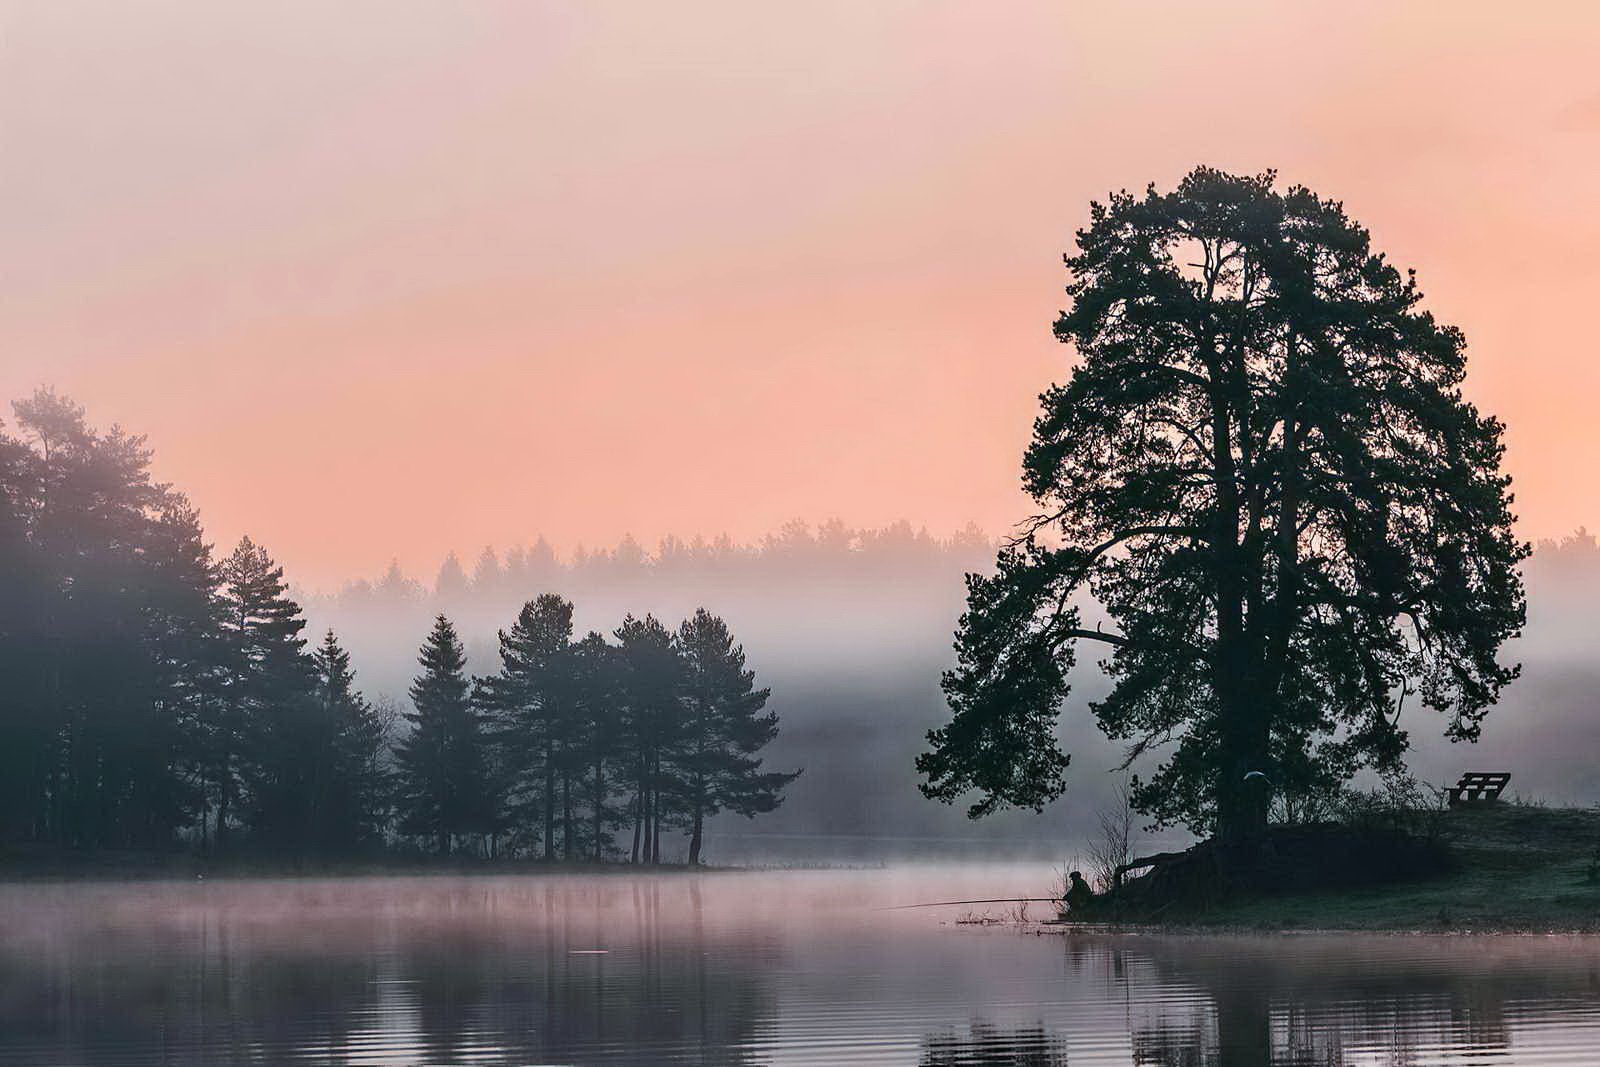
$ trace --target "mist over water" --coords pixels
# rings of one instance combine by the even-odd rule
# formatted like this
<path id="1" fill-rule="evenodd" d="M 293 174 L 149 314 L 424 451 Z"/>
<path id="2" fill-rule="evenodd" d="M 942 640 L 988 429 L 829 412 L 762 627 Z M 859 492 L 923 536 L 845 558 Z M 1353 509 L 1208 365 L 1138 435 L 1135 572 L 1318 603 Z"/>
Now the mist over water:
<path id="1" fill-rule="evenodd" d="M 757 547 L 669 545 L 664 553 L 646 554 L 634 543 L 562 564 L 550 555 L 516 573 L 466 565 L 460 583 L 439 593 L 397 575 L 305 600 L 313 631 L 331 624 L 350 647 L 366 691 L 401 699 L 415 668 L 415 650 L 435 611 L 446 611 L 462 630 L 474 672 L 497 668 L 495 636 L 526 598 L 551 589 L 575 601 L 577 627 L 609 633 L 627 612 L 652 612 L 672 625 L 702 605 L 725 617 L 781 718 L 782 732 L 765 753 L 770 768 L 806 768 L 779 811 L 752 821 L 721 817 L 709 836 L 708 862 L 875 862 L 898 857 L 1024 857 L 1060 863 L 1079 849 L 1115 790 L 1122 749 L 1099 734 L 1086 703 L 1106 691 L 1093 648 L 1082 648 L 1059 730 L 1063 749 L 1073 755 L 1067 795 L 1043 813 L 1007 812 L 975 824 L 960 811 L 921 798 L 912 764 L 926 731 L 947 719 L 938 676 L 952 663 L 951 634 L 964 603 L 963 573 L 991 566 L 993 545 L 977 531 L 941 541 L 905 526 L 821 536 L 796 524 Z M 1442 785 L 1470 768 L 1512 771 L 1512 795 L 1581 806 L 1600 802 L 1600 720 L 1593 715 L 1600 670 L 1600 545 L 1582 532 L 1561 542 L 1541 542 L 1525 568 L 1530 602 L 1527 630 L 1505 653 L 1525 666 L 1486 721 L 1482 741 L 1473 746 L 1445 742 L 1440 719 L 1413 699 L 1402 715 L 1413 746 L 1410 764 L 1422 780 Z M 1181 834 L 1143 835 L 1149 849 L 1182 842 Z"/>
<path id="2" fill-rule="evenodd" d="M 1293 937 L 1288 939 L 1071 936 L 956 924 L 965 914 L 1009 912 L 1007 905 L 888 911 L 882 907 L 926 900 L 1036 894 L 1043 886 L 1037 865 L 912 865 L 880 870 L 165 883 L 0 887 L 0 1062 L 24 1064 L 281 1063 L 564 1063 L 1158 1065 L 1582 1063 L 1600 1043 L 1600 942 L 1557 938 Z"/>

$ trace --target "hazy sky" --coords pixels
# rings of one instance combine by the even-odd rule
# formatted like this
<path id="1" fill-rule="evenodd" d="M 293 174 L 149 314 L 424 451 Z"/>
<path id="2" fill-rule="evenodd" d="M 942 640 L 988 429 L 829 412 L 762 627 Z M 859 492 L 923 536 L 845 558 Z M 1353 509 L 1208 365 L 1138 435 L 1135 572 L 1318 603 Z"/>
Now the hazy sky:
<path id="1" fill-rule="evenodd" d="M 287 2 L 0 0 L 0 390 L 9 399 L 47 382 L 152 439 L 160 474 L 188 490 L 220 543 L 250 531 L 311 585 L 381 568 L 391 553 L 428 575 L 442 553 L 547 536 L 559 547 L 699 531 L 755 538 L 794 515 L 876 525 L 902 516 L 942 533 L 972 518 L 993 531 L 1020 515 L 1016 472 L 1039 390 L 1068 369 L 1049 327 L 1063 301 L 1060 259 L 1092 196 L 1174 180 L 1196 163 L 1279 174 L 1342 200 L 1399 264 L 1416 266 L 1434 312 L 1466 329 L 1474 359 L 1470 394 L 1506 420 L 1524 534 L 1543 537 L 1600 521 L 1600 360 L 1590 322 L 1600 286 L 1600 4 L 1206 3 L 538 3 L 531 0 L 356 0 Z"/>

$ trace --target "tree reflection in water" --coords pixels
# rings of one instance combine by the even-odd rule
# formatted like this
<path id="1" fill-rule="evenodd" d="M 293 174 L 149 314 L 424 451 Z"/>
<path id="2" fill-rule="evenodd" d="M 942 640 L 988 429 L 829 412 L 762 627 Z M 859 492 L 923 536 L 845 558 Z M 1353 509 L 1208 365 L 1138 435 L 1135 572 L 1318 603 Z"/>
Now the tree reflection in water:
<path id="1" fill-rule="evenodd" d="M 48 1064 L 267 1063 L 822 1063 L 875 1062 L 1103 1067 L 1329 1067 L 1338 1063 L 1589 1063 L 1600 1040 L 1600 941 L 1556 938 L 1033 936 L 1034 931 L 972 929 L 877 906 L 936 895 L 959 899 L 1000 896 L 1000 884 L 949 884 L 916 870 L 648 875 L 245 881 L 218 884 L 0 886 L 0 1063 Z"/>
<path id="2" fill-rule="evenodd" d="M 1503 1005 L 1520 998 L 1559 1000 L 1592 996 L 1591 975 L 1579 959 L 1563 968 L 1559 956 L 1513 940 L 1482 943 L 1482 952 L 1464 952 L 1460 940 L 1412 938 L 1280 938 L 1178 939 L 1155 941 L 1127 954 L 1130 979 L 1164 986 L 1163 994 L 1133 997 L 1144 1009 L 1129 1024 L 1135 1064 L 1162 1067 L 1221 1064 L 1240 1067 L 1336 1067 L 1358 1053 L 1395 1063 L 1413 1062 L 1420 1049 L 1504 1053 L 1511 1047 Z M 1180 1007 L 1185 991 L 1203 993 L 1201 1010 Z"/>
<path id="3" fill-rule="evenodd" d="M 952 1032 L 927 1036 L 919 1067 L 1066 1067 L 1068 1060 L 1064 1042 L 1046 1032 L 1042 1025 L 1004 1031 L 979 1019 L 971 1023 L 965 1036 Z"/>

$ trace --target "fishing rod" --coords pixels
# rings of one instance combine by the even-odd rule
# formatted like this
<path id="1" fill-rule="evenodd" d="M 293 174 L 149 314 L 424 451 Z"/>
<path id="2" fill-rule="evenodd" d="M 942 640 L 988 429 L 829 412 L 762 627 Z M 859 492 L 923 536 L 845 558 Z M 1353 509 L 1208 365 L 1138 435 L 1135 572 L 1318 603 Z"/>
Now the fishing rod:
<path id="1" fill-rule="evenodd" d="M 998 903 L 1047 902 L 1060 904 L 1062 899 L 1057 897 L 1037 898 L 1022 898 L 997 898 L 933 902 L 874 908 L 873 910 L 900 910 L 947 906 Z"/>

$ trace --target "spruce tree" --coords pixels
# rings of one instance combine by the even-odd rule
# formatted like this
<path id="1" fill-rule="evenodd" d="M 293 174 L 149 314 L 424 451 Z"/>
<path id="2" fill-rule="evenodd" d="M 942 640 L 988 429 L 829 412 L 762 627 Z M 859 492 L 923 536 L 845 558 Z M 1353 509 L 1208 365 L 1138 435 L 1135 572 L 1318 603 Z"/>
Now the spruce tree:
<path id="1" fill-rule="evenodd" d="M 749 817 L 774 810 L 782 801 L 782 790 L 801 773 L 762 772 L 762 759 L 754 754 L 776 738 L 779 720 L 775 712 L 763 712 L 771 690 L 754 688 L 755 672 L 746 668 L 744 651 L 733 639 L 724 621 L 702 608 L 680 626 L 676 640 L 685 664 L 685 716 L 677 765 L 685 793 L 690 829 L 689 864 L 699 864 L 703 841 L 704 819 L 725 809 Z"/>
<path id="2" fill-rule="evenodd" d="M 316 676 L 316 703 L 321 721 L 319 730 L 329 738 L 325 757 L 320 761 L 317 797 L 318 819 L 315 831 L 319 844 L 326 850 L 359 848 L 380 841 L 387 810 L 388 792 L 387 773 L 383 766 L 384 726 L 371 704 L 355 688 L 350 658 L 331 629 L 311 656 Z"/>
<path id="3" fill-rule="evenodd" d="M 154 744 L 147 746 L 149 772 L 137 794 L 147 840 L 153 845 L 168 835 L 167 827 L 204 813 L 202 728 L 209 710 L 222 699 L 229 656 L 220 631 L 219 574 L 193 506 L 178 492 L 168 489 L 156 520 L 146 558 L 150 572 L 150 593 L 146 617 L 147 638 L 156 672 L 155 698 L 145 720 Z"/>
<path id="4" fill-rule="evenodd" d="M 441 565 L 435 580 L 434 593 L 439 602 L 447 606 L 453 606 L 463 601 L 469 591 L 470 584 L 465 571 L 456 553 L 451 551 Z"/>
<path id="5" fill-rule="evenodd" d="M 288 595 L 282 569 L 262 547 L 246 536 L 222 565 L 221 628 L 232 657 L 233 676 L 224 718 L 213 727 L 213 779 L 218 789 L 217 840 L 226 840 L 234 788 L 244 795 L 248 825 L 261 840 L 281 849 L 297 850 L 310 834 L 316 818 L 315 802 L 321 746 L 328 740 L 319 718 L 314 696 L 315 676 L 301 633 L 306 624 L 299 605 Z"/>
<path id="6" fill-rule="evenodd" d="M 456 836 L 491 833 L 495 824 L 495 801 L 478 714 L 471 701 L 464 649 L 453 625 L 440 613 L 419 654 L 420 673 L 409 688 L 413 711 L 404 716 L 413 728 L 397 748 L 396 759 L 399 776 L 398 803 L 403 833 L 434 838 L 441 855 L 450 853 Z"/>

